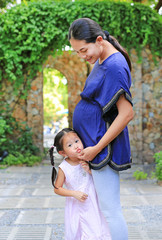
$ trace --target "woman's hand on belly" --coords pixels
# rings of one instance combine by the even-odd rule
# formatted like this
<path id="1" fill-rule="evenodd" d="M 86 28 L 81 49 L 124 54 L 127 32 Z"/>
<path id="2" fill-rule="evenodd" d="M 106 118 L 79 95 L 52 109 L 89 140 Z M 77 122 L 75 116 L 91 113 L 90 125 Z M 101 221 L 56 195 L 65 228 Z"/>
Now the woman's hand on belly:
<path id="1" fill-rule="evenodd" d="M 79 159 L 86 161 L 92 161 L 96 156 L 99 152 L 97 147 L 95 146 L 91 146 L 93 147 L 88 147 L 82 150 L 81 154 L 79 155 Z"/>

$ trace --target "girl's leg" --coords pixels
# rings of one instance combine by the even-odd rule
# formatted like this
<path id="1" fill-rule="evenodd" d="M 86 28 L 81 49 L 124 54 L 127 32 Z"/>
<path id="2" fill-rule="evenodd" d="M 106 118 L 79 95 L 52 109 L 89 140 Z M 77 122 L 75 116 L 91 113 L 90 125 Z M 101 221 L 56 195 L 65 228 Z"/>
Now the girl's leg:
<path id="1" fill-rule="evenodd" d="M 95 186 L 98 197 L 100 208 L 104 215 L 109 225 L 112 240 L 127 240 L 128 238 L 128 231 L 127 226 L 122 213 L 120 202 L 120 184 L 119 173 L 115 171 L 107 165 L 103 168 L 99 170 L 92 170 L 92 173 Z"/>

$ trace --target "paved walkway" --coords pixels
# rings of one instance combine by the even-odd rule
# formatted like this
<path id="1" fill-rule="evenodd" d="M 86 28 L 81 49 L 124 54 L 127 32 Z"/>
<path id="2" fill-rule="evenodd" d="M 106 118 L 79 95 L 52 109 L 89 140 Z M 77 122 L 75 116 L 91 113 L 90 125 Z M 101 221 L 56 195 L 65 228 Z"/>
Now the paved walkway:
<path id="1" fill-rule="evenodd" d="M 30 167 L 15 167 L 13 166 L 6 169 L 1 169 L 0 174 L 0 240 L 62 240 L 64 233 L 64 210 L 65 198 L 55 195 L 50 181 L 51 173 L 51 167 L 46 160 L 44 163 L 38 166 Z M 124 215 L 127 221 L 129 230 L 129 240 L 158 240 L 162 239 L 162 187 L 158 186 L 154 180 L 134 181 L 131 173 L 137 169 L 142 169 L 142 166 L 134 166 L 130 169 L 121 173 L 121 199 Z"/>

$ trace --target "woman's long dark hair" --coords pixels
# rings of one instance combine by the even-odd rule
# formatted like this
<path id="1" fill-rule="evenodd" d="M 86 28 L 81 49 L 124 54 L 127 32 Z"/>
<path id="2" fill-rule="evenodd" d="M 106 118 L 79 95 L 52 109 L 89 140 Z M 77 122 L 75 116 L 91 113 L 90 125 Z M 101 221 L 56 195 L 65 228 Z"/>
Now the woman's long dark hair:
<path id="1" fill-rule="evenodd" d="M 81 19 L 76 19 L 71 25 L 69 29 L 69 33 L 68 37 L 69 41 L 71 38 L 78 40 L 84 40 L 88 43 L 95 43 L 98 36 L 102 36 L 103 39 L 106 40 L 112 44 L 118 51 L 122 53 L 126 60 L 131 71 L 131 62 L 128 54 L 126 50 L 121 46 L 117 40 L 106 31 L 102 30 L 102 29 L 99 24 L 92 20 L 93 19 L 85 18 L 79 18 Z"/>
<path id="2" fill-rule="evenodd" d="M 51 178 L 52 184 L 54 187 L 55 188 L 57 189 L 57 186 L 56 188 L 54 184 L 57 174 L 57 172 L 55 166 L 53 153 L 54 149 L 55 146 L 57 151 L 58 152 L 63 150 L 63 136 L 67 133 L 72 132 L 76 133 L 73 129 L 69 128 L 65 128 L 63 129 L 59 132 L 57 134 L 54 139 L 54 145 L 49 149 L 49 153 L 51 162 L 52 167 L 53 166 Z"/>

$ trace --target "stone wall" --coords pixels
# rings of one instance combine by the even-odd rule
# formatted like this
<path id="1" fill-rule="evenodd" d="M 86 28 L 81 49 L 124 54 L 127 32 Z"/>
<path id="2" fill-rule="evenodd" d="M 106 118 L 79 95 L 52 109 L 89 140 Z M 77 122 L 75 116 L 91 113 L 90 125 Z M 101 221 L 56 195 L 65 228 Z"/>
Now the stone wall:
<path id="1" fill-rule="evenodd" d="M 33 139 L 35 143 L 39 148 L 42 153 L 43 151 L 43 73 L 38 72 L 37 77 L 32 81 L 31 85 L 31 89 L 29 92 L 26 104 L 26 106 L 27 122 L 29 127 L 32 128 L 33 133 L 34 131 Z"/>
<path id="2" fill-rule="evenodd" d="M 162 60 L 161 58 L 160 65 L 161 66 L 155 66 L 153 63 L 152 59 L 152 55 L 148 49 L 147 50 L 143 51 L 142 58 L 143 56 L 142 68 L 142 82 L 143 100 L 143 104 L 142 108 L 143 110 L 142 119 L 142 123 L 143 145 L 143 159 L 148 162 L 152 162 L 152 153 L 157 151 L 162 150 L 161 125 L 162 121 L 162 114 L 161 116 L 162 110 Z"/>
<path id="3" fill-rule="evenodd" d="M 158 59 L 158 63 L 156 66 L 153 60 L 153 57 L 149 49 L 144 49 L 142 52 L 142 63 L 137 63 L 138 60 L 136 52 L 133 49 L 131 52 L 131 59 L 133 64 L 132 77 L 132 85 L 131 89 L 133 100 L 135 116 L 132 122 L 129 123 L 129 128 L 131 145 L 132 155 L 134 162 L 138 162 L 142 163 L 146 162 L 149 163 L 153 162 L 153 154 L 158 151 L 162 149 L 161 145 L 162 141 L 161 136 L 161 123 L 160 125 L 161 117 L 161 111 L 162 107 L 161 103 L 162 97 L 160 86 L 162 78 L 162 59 Z"/>
<path id="4" fill-rule="evenodd" d="M 138 58 L 136 53 L 133 49 L 131 52 L 131 58 L 133 67 L 132 74 L 132 85 L 131 89 L 133 100 L 135 116 L 133 120 L 129 124 L 130 139 L 133 159 L 134 163 L 142 163 L 146 162 L 150 163 L 153 162 L 153 154 L 161 149 L 161 136 L 160 132 L 161 104 L 162 95 L 160 91 L 160 81 L 162 78 L 162 59 L 157 60 L 160 63 L 156 66 L 152 58 L 152 55 L 149 49 L 144 49 L 142 53 L 143 58 L 142 63 L 138 63 Z M 43 152 L 43 73 L 38 73 L 36 78 L 32 81 L 31 88 L 29 92 L 28 99 L 19 101 L 19 104 L 16 104 L 17 99 L 12 94 L 12 86 L 10 83 L 4 82 L 2 87 L 3 95 L 3 101 L 7 102 L 14 108 L 13 115 L 20 121 L 27 121 L 28 124 L 32 129 L 34 133 L 34 142 Z M 83 89 L 86 78 L 92 68 L 83 60 L 77 57 L 75 53 L 64 52 L 63 55 L 55 57 L 49 56 L 46 62 L 44 63 L 43 68 L 54 68 L 62 73 L 66 78 L 68 82 L 68 95 L 69 121 L 69 125 L 72 126 L 72 116 L 75 106 L 80 99 L 79 95 Z"/>

